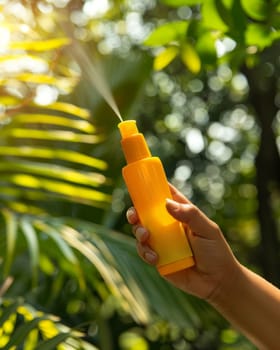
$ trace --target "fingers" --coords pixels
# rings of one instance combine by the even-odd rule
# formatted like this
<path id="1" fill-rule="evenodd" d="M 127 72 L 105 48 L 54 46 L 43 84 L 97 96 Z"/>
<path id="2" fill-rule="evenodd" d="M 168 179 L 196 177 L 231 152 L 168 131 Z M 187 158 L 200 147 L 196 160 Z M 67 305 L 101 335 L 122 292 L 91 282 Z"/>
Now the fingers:
<path id="1" fill-rule="evenodd" d="M 136 238 L 138 242 L 142 242 L 144 243 L 148 240 L 149 234 L 147 230 L 142 226 L 140 224 L 138 216 L 136 211 L 134 207 L 132 207 L 128 209 L 126 214 L 128 222 L 132 225 L 132 231 Z"/>
<path id="2" fill-rule="evenodd" d="M 134 225 L 132 229 L 132 231 L 134 234 L 136 238 L 139 243 L 144 243 L 148 241 L 149 236 L 149 232 L 143 227 L 139 225 Z"/>
<path id="3" fill-rule="evenodd" d="M 140 225 L 139 218 L 137 213 L 134 207 L 132 207 L 128 209 L 126 214 L 128 222 L 132 225 L 132 231 L 136 238 L 137 242 L 137 251 L 139 255 L 145 262 L 149 264 L 154 265 L 156 264 L 158 260 L 158 256 L 157 255 L 149 246 L 148 241 L 149 237 L 149 233 L 146 228 Z"/>
<path id="4" fill-rule="evenodd" d="M 137 245 L 137 251 L 140 257 L 146 262 L 152 265 L 154 265 L 157 263 L 158 259 L 158 257 L 156 253 L 150 249 L 151 248 L 147 245 L 142 244 L 138 242 Z"/>
<path id="5" fill-rule="evenodd" d="M 220 233 L 219 227 L 212 221 L 202 212 L 195 206 L 193 204 L 177 202 L 173 200 L 167 199 L 166 202 L 166 207 L 169 213 L 176 219 L 188 225 L 189 228 L 193 234 L 207 239 L 215 239 Z"/>
<path id="6" fill-rule="evenodd" d="M 180 203 L 187 203 L 191 204 L 191 203 L 178 189 L 171 184 L 169 182 L 169 187 L 173 198 L 174 200 Z"/>
<path id="7" fill-rule="evenodd" d="M 126 215 L 127 219 L 129 223 L 133 225 L 137 223 L 139 220 L 139 218 L 137 213 L 134 207 L 131 207 L 127 210 Z"/>
<path id="8" fill-rule="evenodd" d="M 148 263 L 153 265 L 157 263 L 158 257 L 156 253 L 151 249 L 148 243 L 149 235 L 149 231 L 148 233 L 147 229 L 140 225 L 134 225 L 132 230 L 136 238 L 137 242 L 137 251 L 141 258 Z"/>
<path id="9" fill-rule="evenodd" d="M 171 193 L 171 194 L 174 200 L 180 203 L 186 203 L 191 204 L 191 202 L 174 186 L 170 183 L 169 182 L 169 186 Z M 139 220 L 138 214 L 137 213 L 134 207 L 130 207 L 127 211 L 126 215 L 127 217 L 128 222 L 133 225 L 134 224 L 136 224 Z"/>
<path id="10" fill-rule="evenodd" d="M 135 225 L 132 230 L 135 235 L 137 242 L 137 251 L 141 258 L 148 263 L 153 265 L 157 263 L 158 257 L 156 253 L 151 249 L 148 243 L 149 236 L 149 232 L 143 227 L 139 225 Z"/>

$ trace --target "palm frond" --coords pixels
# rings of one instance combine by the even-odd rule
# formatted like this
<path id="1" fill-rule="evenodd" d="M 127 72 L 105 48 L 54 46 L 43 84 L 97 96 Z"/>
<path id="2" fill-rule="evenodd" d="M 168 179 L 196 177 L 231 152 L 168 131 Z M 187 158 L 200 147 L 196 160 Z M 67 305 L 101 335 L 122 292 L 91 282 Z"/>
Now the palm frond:
<path id="1" fill-rule="evenodd" d="M 35 52 L 34 51 L 44 52 L 55 49 L 60 48 L 66 45 L 70 44 L 71 40 L 67 37 L 62 37 L 60 38 L 56 38 L 47 40 L 33 41 L 23 41 L 15 42 L 15 41 L 11 43 L 10 48 L 13 50 L 22 50 Z"/>
<path id="2" fill-rule="evenodd" d="M 66 220 L 65 223 L 58 221 L 56 224 L 60 229 L 62 236 L 66 238 L 69 231 L 75 233 L 73 236 L 78 237 L 78 233 L 86 245 L 92 251 L 98 252 L 98 256 L 94 259 L 98 258 L 103 260 L 102 268 L 106 267 L 106 271 L 100 270 L 92 258 L 88 255 L 107 283 L 107 277 L 109 278 L 108 284 L 114 282 L 120 298 L 122 298 L 124 307 L 138 322 L 150 322 L 155 315 L 159 315 L 164 319 L 171 323 L 175 323 L 184 327 L 198 327 L 201 323 L 201 318 L 193 304 L 193 298 L 173 287 L 160 277 L 154 268 L 147 265 L 139 258 L 136 252 L 134 239 L 122 234 L 88 222 L 76 220 Z M 68 242 L 81 252 L 81 245 L 72 239 Z M 198 302 L 202 308 L 206 307 L 203 302 Z M 112 276 L 116 277 L 115 281 Z"/>
<path id="3" fill-rule="evenodd" d="M 1 211 L 3 215 L 5 220 L 6 232 L 6 252 L 7 252 L 5 261 L 4 266 L 4 275 L 8 275 L 8 273 L 10 270 L 13 260 L 14 256 L 17 237 L 18 231 L 18 222 L 15 218 L 13 214 L 8 210 L 5 209 Z"/>
<path id="4" fill-rule="evenodd" d="M 97 169 L 102 171 L 107 168 L 107 163 L 104 161 L 70 149 L 64 149 L 57 147 L 54 149 L 50 147 L 35 147 L 26 145 L 12 146 L 0 146 L 0 157 L 6 159 L 11 157 L 15 157 L 10 160 L 15 160 L 23 158 L 34 160 L 47 160 L 52 161 L 52 165 L 58 162 L 65 162 L 69 163 L 73 166 L 85 165 L 88 167 Z M 33 162 L 34 166 L 36 165 L 36 162 Z M 98 176 L 101 173 L 97 173 Z M 104 179 L 106 177 L 101 177 Z"/>
<path id="5" fill-rule="evenodd" d="M 96 269 L 106 284 L 112 294 L 118 301 L 119 305 L 139 323 L 149 323 L 158 315 L 171 323 L 175 323 L 184 327 L 199 327 L 201 323 L 201 318 L 193 304 L 193 299 L 173 287 L 163 280 L 152 267 L 148 266 L 137 256 L 133 239 L 122 234 L 88 222 L 71 219 L 60 219 L 48 217 L 38 219 L 31 216 L 24 216 L 21 220 L 21 231 L 25 236 L 31 257 L 30 266 L 31 271 L 38 273 L 39 265 L 38 257 L 40 245 L 41 256 L 44 251 L 47 237 L 54 242 L 55 256 L 59 255 L 58 249 L 71 269 L 71 271 L 81 286 L 85 283 L 80 279 L 85 279 L 87 284 L 91 284 L 91 279 L 86 275 L 81 274 L 82 269 L 92 275 Z M 61 271 L 65 270 L 65 265 L 60 258 Z M 87 263 L 80 259 L 79 255 L 87 259 Z M 199 307 L 204 309 L 203 301 Z M 50 251 L 47 250 L 51 259 Z M 66 269 L 64 273 L 69 273 Z"/>
<path id="6" fill-rule="evenodd" d="M 105 162 L 78 151 L 70 150 L 67 144 L 86 144 L 93 145 L 101 141 L 102 137 L 97 133 L 95 127 L 88 121 L 78 117 L 70 115 L 65 111 L 63 116 L 57 114 L 57 110 L 55 114 L 33 113 L 19 113 L 0 129 L 1 142 L 0 149 L 0 181 L 6 189 L 15 188 L 11 201 L 19 198 L 32 200 L 31 191 L 48 195 L 65 200 L 78 202 L 99 207 L 103 206 L 110 202 L 111 197 L 96 189 L 110 183 L 105 176 L 99 173 L 108 166 Z M 99 171 L 77 170 L 72 166 L 76 164 L 96 169 Z M 74 110 L 72 105 L 59 104 L 61 114 L 62 108 L 68 106 L 70 110 Z M 53 142 L 64 146 L 65 148 L 53 149 Z M 73 111 L 85 117 L 86 113 L 82 114 L 81 109 L 77 108 Z M 7 196 L 4 190 L 1 196 Z"/>
<path id="7" fill-rule="evenodd" d="M 21 299 L 13 300 L 6 299 L 1 300 L 0 309 L 1 314 L 0 321 L 0 331 L 1 335 L 0 340 L 0 346 L 2 350 L 7 350 L 24 346 L 25 349 L 48 350 L 54 350 L 59 344 L 61 349 L 73 350 L 78 349 L 98 350 L 96 347 L 83 340 L 84 334 L 74 330 L 61 323 L 58 317 L 43 312 L 35 309 L 30 305 L 26 303 Z"/>
<path id="8" fill-rule="evenodd" d="M 49 105 L 43 107 L 46 109 L 58 111 L 81 118 L 82 119 L 86 119 L 86 120 L 90 119 L 90 114 L 88 110 L 86 109 L 81 108 L 73 104 L 59 101 L 60 102 L 55 102 Z"/>
<path id="9" fill-rule="evenodd" d="M 39 124 L 53 126 L 60 126 L 64 128 L 68 128 L 72 129 L 89 134 L 95 133 L 96 129 L 89 121 L 69 118 L 64 116 L 42 113 L 43 114 L 35 113 L 29 114 L 21 113 L 17 113 L 13 118 L 13 128 L 18 125 Z"/>
<path id="10" fill-rule="evenodd" d="M 38 275 L 39 255 L 40 255 L 39 248 L 39 244 L 38 240 L 37 235 L 32 224 L 27 220 L 23 217 L 22 217 L 20 221 L 20 227 L 26 240 L 30 256 L 31 267 L 33 274 L 33 284 L 36 285 L 38 281 Z"/>
<path id="11" fill-rule="evenodd" d="M 99 207 L 105 207 L 111 201 L 110 196 L 104 193 L 104 186 L 108 185 L 110 181 L 101 173 L 107 168 L 107 164 L 101 160 L 89 155 L 89 150 L 104 138 L 90 120 L 90 114 L 87 110 L 66 102 L 57 101 L 57 97 L 61 93 L 65 95 L 72 91 L 79 79 L 79 72 L 73 71 L 67 59 L 63 63 L 59 62 L 60 53 L 67 46 L 71 44 L 71 39 L 62 35 L 43 39 L 34 30 L 27 35 L 23 32 L 20 23 L 16 23 L 7 10 L 7 17 L 11 21 L 6 23 L 7 28 L 10 32 L 10 40 L 5 51 L 1 52 L 0 59 L 1 74 L 0 81 L 0 179 L 3 189 L 1 193 L 2 206 L 21 212 L 31 207 L 34 213 L 39 200 L 43 208 L 44 196 L 47 203 L 51 198 Z M 48 90 L 38 104 L 36 99 L 40 87 Z M 50 91 L 54 92 L 54 96 L 50 101 L 45 103 L 43 98 L 47 98 Z"/>
<path id="12" fill-rule="evenodd" d="M 87 284 L 91 284 L 91 279 L 86 275 L 81 275 L 81 270 L 87 271 L 90 275 L 96 269 L 121 306 L 135 321 L 142 323 L 151 323 L 155 317 L 159 316 L 169 322 L 179 325 L 184 328 L 189 327 L 193 328 L 200 327 L 203 320 L 201 310 L 204 310 L 205 314 L 211 314 L 211 309 L 202 302 L 198 301 L 173 287 L 160 277 L 153 267 L 148 266 L 137 256 L 133 239 L 123 234 L 110 230 L 98 225 L 75 219 L 62 219 L 47 217 L 38 219 L 26 215 L 23 220 L 29 231 L 32 226 L 36 233 L 38 241 L 42 248 L 46 243 L 45 234 L 55 243 L 56 249 L 60 250 L 68 264 L 72 267 L 72 272 L 80 285 L 84 285 L 80 278 L 85 278 Z M 34 249 L 34 256 L 39 249 L 30 244 L 29 249 Z M 78 256 L 83 256 L 89 263 L 84 262 Z M 213 312 L 212 322 L 218 321 Z M 39 269 L 33 265 L 31 268 Z"/>

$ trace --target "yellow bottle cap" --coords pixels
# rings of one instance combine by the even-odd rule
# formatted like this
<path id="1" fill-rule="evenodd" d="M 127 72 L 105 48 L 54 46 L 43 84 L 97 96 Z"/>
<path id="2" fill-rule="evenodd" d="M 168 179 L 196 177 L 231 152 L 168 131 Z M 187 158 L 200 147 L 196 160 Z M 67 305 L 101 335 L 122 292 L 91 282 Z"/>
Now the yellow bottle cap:
<path id="1" fill-rule="evenodd" d="M 121 133 L 122 139 L 124 139 L 132 135 L 139 133 L 135 120 L 128 120 L 120 123 L 118 125 L 119 128 Z"/>

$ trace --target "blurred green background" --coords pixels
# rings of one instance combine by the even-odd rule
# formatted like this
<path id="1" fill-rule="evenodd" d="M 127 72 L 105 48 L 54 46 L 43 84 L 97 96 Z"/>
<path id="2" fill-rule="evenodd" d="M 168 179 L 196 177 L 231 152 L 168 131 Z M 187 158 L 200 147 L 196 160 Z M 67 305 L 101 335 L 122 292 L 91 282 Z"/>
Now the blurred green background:
<path id="1" fill-rule="evenodd" d="M 124 119 L 136 119 L 140 130 L 144 133 L 153 154 L 161 158 L 169 180 L 208 215 L 219 224 L 238 259 L 244 264 L 279 286 L 280 282 L 280 233 L 279 229 L 280 173 L 280 78 L 280 5 L 278 0 L 114 0 L 0 0 L 0 208 L 1 218 L 0 252 L 0 349 L 21 349 L 180 350 L 199 349 L 203 350 L 256 349 L 248 341 L 203 301 L 187 295 L 169 285 L 138 257 L 125 213 L 131 203 L 121 176 L 121 168 L 125 165 L 117 125 L 119 121 L 114 111 L 119 110 Z"/>

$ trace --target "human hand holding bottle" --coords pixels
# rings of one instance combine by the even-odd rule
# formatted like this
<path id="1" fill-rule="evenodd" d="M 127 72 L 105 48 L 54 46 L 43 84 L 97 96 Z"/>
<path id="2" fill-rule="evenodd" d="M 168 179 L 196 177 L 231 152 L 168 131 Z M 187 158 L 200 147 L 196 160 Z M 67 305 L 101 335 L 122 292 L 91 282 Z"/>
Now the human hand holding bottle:
<path id="1" fill-rule="evenodd" d="M 182 222 L 194 255 L 195 265 L 186 269 L 164 276 L 165 279 L 184 291 L 206 300 L 230 322 L 253 342 L 261 350 L 278 350 L 280 339 L 279 333 L 280 317 L 280 290 L 263 278 L 238 262 L 231 250 L 217 224 L 213 222 L 176 189 L 170 185 L 173 200 L 167 200 L 166 207 L 169 213 L 176 219 Z M 133 225 L 133 231 L 137 240 L 137 249 L 140 256 L 148 263 L 155 265 L 157 261 L 157 255 L 149 246 L 149 233 L 141 224 L 134 208 L 130 208 L 127 212 L 128 222 Z"/>
<path id="2" fill-rule="evenodd" d="M 167 210 L 174 218 L 183 223 L 184 228 L 195 258 L 195 266 L 165 276 L 166 279 L 177 287 L 189 293 L 204 299 L 211 298 L 212 294 L 225 283 L 227 283 L 228 277 L 232 278 L 238 269 L 239 265 L 216 223 L 213 222 L 176 189 L 173 185 L 169 185 L 174 200 L 167 200 L 166 205 Z M 133 225 L 132 230 L 136 237 L 138 254 L 148 263 L 155 265 L 157 261 L 157 253 L 151 250 L 149 246 L 149 232 L 141 225 L 136 211 L 133 207 L 127 210 L 127 218 L 129 223 Z"/>

